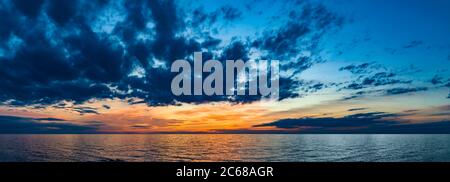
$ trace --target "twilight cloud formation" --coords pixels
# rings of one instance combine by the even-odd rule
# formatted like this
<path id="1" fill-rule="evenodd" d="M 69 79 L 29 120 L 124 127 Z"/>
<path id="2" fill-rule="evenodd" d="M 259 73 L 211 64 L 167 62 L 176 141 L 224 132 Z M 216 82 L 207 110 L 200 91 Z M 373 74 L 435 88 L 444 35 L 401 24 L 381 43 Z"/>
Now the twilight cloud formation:
<path id="1" fill-rule="evenodd" d="M 406 2 L 399 0 L 386 4 L 375 2 L 348 2 L 342 3 L 322 1 L 197 1 L 145 0 L 127 1 L 81 0 L 71 1 L 49 0 L 0 0 L 0 114 L 6 128 L 0 132 L 12 131 L 36 133 L 55 133 L 118 132 L 209 132 L 225 130 L 260 130 L 264 128 L 279 130 L 287 129 L 285 125 L 273 124 L 288 118 L 307 118 L 311 125 L 353 119 L 348 117 L 357 112 L 372 113 L 376 112 L 399 113 L 405 110 L 419 110 L 411 114 L 398 116 L 403 120 L 413 123 L 448 121 L 448 116 L 438 109 L 448 104 L 450 77 L 450 63 L 448 59 L 450 48 L 449 3 L 445 1 L 423 2 L 418 1 Z M 176 96 L 172 94 L 170 86 L 175 73 L 170 72 L 170 66 L 176 59 L 185 59 L 192 62 L 194 51 L 203 51 L 203 60 L 215 59 L 223 63 L 227 60 L 280 60 L 280 76 L 279 101 L 268 101 L 260 95 L 252 96 L 222 96 L 218 95 Z M 363 122 L 370 126 L 375 125 L 380 121 L 364 117 Z M 398 126 L 394 123 L 384 123 L 385 128 Z M 384 16 L 375 16 L 382 10 Z M 341 122 L 352 126 L 353 122 Z M 203 73 L 203 79 L 210 74 Z"/>
<path id="2" fill-rule="evenodd" d="M 316 50 L 321 37 L 328 29 L 342 25 L 343 19 L 328 11 L 324 6 L 313 4 L 298 5 L 304 11 L 298 12 L 294 10 L 289 12 L 288 20 L 275 30 L 266 30 L 263 35 L 252 38 L 237 38 L 224 45 L 220 45 L 221 39 L 213 38 L 209 30 L 211 25 L 220 21 L 231 22 L 241 16 L 242 11 L 227 4 L 208 14 L 196 8 L 192 17 L 173 1 L 134 1 L 130 2 L 82 1 L 71 1 L 66 3 L 61 1 L 38 1 L 25 5 L 23 1 L 11 2 L 2 0 L 2 26 L 2 47 L 8 55 L 2 57 L 0 72 L 2 76 L 1 101 L 8 102 L 12 105 L 49 105 L 64 101 L 82 103 L 90 99 L 141 98 L 149 105 L 165 105 L 177 102 L 198 103 L 223 100 L 239 102 L 257 101 L 261 97 L 236 97 L 231 99 L 223 96 L 200 97 L 174 97 L 170 91 L 170 83 L 173 75 L 168 68 L 175 59 L 187 59 L 196 51 L 207 50 L 207 57 L 224 61 L 228 59 L 249 59 L 251 49 L 269 52 L 256 58 L 281 58 L 286 69 L 295 73 L 281 78 L 281 99 L 297 96 L 296 90 L 302 85 L 293 77 L 313 64 L 314 60 L 308 57 L 297 57 L 299 52 Z M 195 35 L 187 35 L 188 31 Z"/>
<path id="3" fill-rule="evenodd" d="M 63 123 L 61 119 L 53 118 L 28 118 L 9 116 L 0 116 L 0 133 L 88 133 L 96 131 L 96 125 L 78 125 L 67 123 Z M 44 121 L 50 121 L 52 122 L 43 122 Z"/>
<path id="4" fill-rule="evenodd" d="M 387 119 L 402 116 L 398 114 L 390 114 L 382 112 L 370 112 L 368 113 L 361 113 L 348 115 L 341 118 L 333 118 L 329 117 L 321 118 L 309 118 L 285 119 L 263 124 L 253 126 L 258 127 L 275 126 L 276 128 L 291 129 L 285 132 L 292 133 L 428 133 L 426 134 L 435 133 L 449 133 L 450 129 L 450 121 L 444 121 L 425 123 L 416 123 L 412 124 L 408 123 L 404 123 L 394 120 Z"/>

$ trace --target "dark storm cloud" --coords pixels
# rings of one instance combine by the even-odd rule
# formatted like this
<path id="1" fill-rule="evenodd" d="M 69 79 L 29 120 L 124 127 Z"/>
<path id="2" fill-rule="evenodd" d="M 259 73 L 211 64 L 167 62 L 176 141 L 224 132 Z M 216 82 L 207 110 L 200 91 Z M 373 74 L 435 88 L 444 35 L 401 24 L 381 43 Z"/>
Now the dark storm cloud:
<path id="1" fill-rule="evenodd" d="M 343 83 L 344 87 L 338 88 L 338 91 L 347 90 L 352 90 L 359 91 L 349 96 L 344 97 L 342 100 L 349 100 L 359 98 L 365 96 L 369 94 L 381 96 L 388 95 L 395 95 L 416 92 L 429 90 L 427 87 L 412 87 L 413 80 L 401 78 L 394 73 L 383 66 L 378 64 L 372 63 L 364 63 L 357 65 L 350 65 L 342 67 L 338 70 L 343 71 L 347 71 L 351 73 L 354 78 L 349 82 L 351 83 L 345 82 Z M 434 77 L 432 82 L 437 84 L 441 78 Z"/>
<path id="2" fill-rule="evenodd" d="M 445 121 L 421 123 L 411 124 L 413 123 L 402 123 L 393 119 L 391 119 L 405 114 L 396 114 L 380 112 L 371 112 L 369 113 L 362 113 L 345 116 L 341 118 L 308 118 L 284 119 L 264 124 L 253 126 L 256 127 L 266 127 L 270 126 L 285 129 L 299 129 L 295 130 L 287 131 L 293 133 L 450 133 L 450 121 Z"/>
<path id="3" fill-rule="evenodd" d="M 62 25 L 66 23 L 74 17 L 77 12 L 78 9 L 79 1 L 70 1 L 52 0 L 48 0 L 49 3 L 47 12 L 48 16 L 52 18 L 57 24 Z"/>
<path id="4" fill-rule="evenodd" d="M 350 108 L 352 109 L 348 109 L 348 111 L 356 111 L 365 110 L 369 108 Z"/>
<path id="5" fill-rule="evenodd" d="M 17 9 L 24 14 L 29 17 L 36 17 L 39 13 L 44 2 L 44 0 L 31 0 L 33 1 L 27 0 L 14 0 L 13 2 Z"/>
<path id="6" fill-rule="evenodd" d="M 450 88 L 450 78 L 446 78 L 440 75 L 434 75 L 432 79 L 430 81 L 432 84 L 438 87 L 446 87 Z M 450 92 L 449 95 L 446 97 L 447 99 L 450 98 Z"/>
<path id="7" fill-rule="evenodd" d="M 387 85 L 404 84 L 410 83 L 413 81 L 407 80 L 403 80 L 392 78 L 395 75 L 391 73 L 380 72 L 366 77 L 361 77 L 357 79 L 352 83 L 345 87 L 343 88 L 348 89 L 356 90 L 365 88 L 370 87 Z"/>
<path id="8" fill-rule="evenodd" d="M 37 118 L 34 120 L 43 121 L 66 121 L 64 119 L 54 118 Z"/>
<path id="9" fill-rule="evenodd" d="M 360 98 L 369 93 L 370 93 L 372 92 L 364 91 L 359 91 L 355 93 L 354 93 L 349 96 L 347 96 L 343 98 L 342 97 L 342 101 L 350 100 Z"/>
<path id="10" fill-rule="evenodd" d="M 309 86 L 309 90 L 307 91 L 311 91 L 314 92 L 322 89 L 327 86 L 324 85 L 326 84 L 321 83 L 319 83 Z"/>
<path id="11" fill-rule="evenodd" d="M 93 133 L 98 129 L 97 126 L 91 125 L 77 125 L 68 123 L 64 123 L 60 120 L 56 118 L 30 118 L 10 116 L 0 116 L 0 134 L 17 133 Z M 51 121 L 59 121 L 57 122 L 41 122 L 42 120 Z"/>
<path id="12" fill-rule="evenodd" d="M 342 99 L 342 101 L 351 100 L 361 98 L 369 95 L 376 96 L 384 96 L 397 95 L 409 93 L 419 92 L 428 90 L 428 87 L 393 87 L 395 88 L 379 89 L 375 89 L 364 91 L 360 91 L 353 93 L 349 96 L 347 96 Z"/>
<path id="13" fill-rule="evenodd" d="M 371 63 L 365 63 L 358 65 L 351 65 L 339 68 L 340 71 L 348 71 L 357 77 L 351 83 L 344 87 L 344 89 L 358 90 L 363 88 L 381 86 L 385 85 L 408 84 L 412 82 L 411 80 L 404 80 L 397 78 L 395 74 L 391 72 L 385 70 L 382 66 Z"/>
<path id="14" fill-rule="evenodd" d="M 349 95 L 351 96 L 347 96 L 343 98 L 342 97 L 342 101 L 350 100 L 355 99 L 361 97 L 360 95 Z"/>
<path id="15" fill-rule="evenodd" d="M 328 30 L 342 26 L 343 19 L 330 11 L 324 6 L 313 3 L 303 3 L 289 12 L 289 19 L 280 27 L 264 30 L 264 34 L 253 39 L 248 37 L 234 38 L 228 45 L 220 45 L 223 41 L 208 31 L 203 31 L 199 28 L 219 23 L 231 23 L 244 15 L 240 10 L 231 6 L 220 7 L 216 11 L 208 12 L 198 9 L 192 13 L 183 9 L 172 0 L 146 0 L 111 2 L 102 0 L 88 1 L 61 1 L 55 0 L 17 1 L 5 0 L 0 2 L 0 48 L 9 54 L 0 56 L 0 103 L 17 106 L 34 105 L 38 107 L 49 105 L 62 108 L 67 108 L 56 104 L 65 101 L 80 104 L 93 99 L 123 99 L 136 98 L 150 105 L 166 105 L 180 102 L 199 103 L 214 101 L 249 102 L 261 99 L 261 96 L 238 96 L 231 99 L 223 96 L 188 96 L 176 97 L 171 94 L 170 83 L 174 75 L 169 69 L 172 62 L 178 59 L 189 59 L 193 52 L 205 49 L 212 50 L 204 55 L 204 59 L 214 58 L 219 60 L 234 59 L 248 59 L 251 48 L 269 51 L 271 55 L 264 55 L 264 58 L 282 59 L 281 71 L 289 71 L 298 74 L 320 60 L 306 57 L 295 60 L 282 60 L 286 58 L 292 58 L 303 51 L 317 51 L 320 39 Z M 299 96 L 298 92 L 305 82 L 299 81 L 294 74 L 280 78 L 280 99 Z M 69 108 L 81 114 L 99 114 L 95 109 Z M 309 83 L 308 91 L 319 90 L 327 86 L 320 83 Z M 104 13 L 115 13 L 117 17 L 106 20 L 101 19 Z M 186 30 L 197 32 L 193 37 L 181 35 Z M 138 76 L 129 76 L 141 69 Z M 193 16 L 192 21 L 185 18 Z M 216 54 L 212 51 L 221 52 Z"/>
<path id="16" fill-rule="evenodd" d="M 77 112 L 81 115 L 88 114 L 100 114 L 97 110 L 96 108 L 88 107 L 75 107 L 74 106 L 73 111 Z"/>
<path id="17" fill-rule="evenodd" d="M 409 83 L 412 81 L 404 81 L 397 79 L 395 79 L 391 78 L 395 76 L 395 74 L 391 73 L 384 72 L 380 72 L 375 74 L 370 77 L 367 77 L 362 80 L 362 84 L 367 85 L 371 85 L 376 86 L 393 84 L 402 83 Z"/>
<path id="18" fill-rule="evenodd" d="M 419 111 L 421 111 L 416 109 L 412 109 L 410 110 L 406 110 L 402 112 L 409 113 L 410 113 Z"/>
<path id="19" fill-rule="evenodd" d="M 372 63 L 362 63 L 364 64 L 356 65 L 350 65 L 343 67 L 342 67 L 338 70 L 343 71 L 345 70 L 350 72 L 354 74 L 358 74 L 367 73 L 368 71 L 369 65 L 370 67 Z"/>
<path id="20" fill-rule="evenodd" d="M 329 30 L 334 28 L 339 27 L 343 24 L 344 19 L 331 12 L 322 5 L 307 4 L 302 6 L 301 11 L 292 10 L 286 15 L 290 18 L 283 26 L 278 29 L 272 30 L 265 32 L 263 37 L 254 41 L 253 46 L 266 50 L 279 57 L 281 56 L 281 59 L 285 59 L 293 57 L 298 54 L 302 50 L 309 50 L 314 51 L 317 47 L 321 36 Z M 297 45 L 302 44 L 302 47 Z"/>
<path id="21" fill-rule="evenodd" d="M 414 92 L 425 91 L 429 89 L 426 87 L 417 87 L 415 88 L 397 88 L 387 89 L 386 91 L 386 95 L 395 95 Z"/>
<path id="22" fill-rule="evenodd" d="M 63 103 L 60 103 L 56 104 L 51 106 L 51 107 L 59 109 L 64 109 L 68 111 L 75 112 L 81 115 L 90 114 L 101 114 L 98 112 L 99 108 L 89 107 L 85 107 L 77 106 L 77 104 L 71 105 L 67 105 Z M 100 108 L 108 109 L 112 108 L 111 107 L 107 105 L 104 105 Z"/>
<path id="23" fill-rule="evenodd" d="M 137 124 L 135 125 L 131 125 L 130 128 L 145 129 L 151 127 L 147 125 L 141 125 Z"/>
<path id="24" fill-rule="evenodd" d="M 439 76 L 440 75 L 435 75 L 430 81 L 433 85 L 442 84 L 443 82 L 443 77 Z"/>
<path id="25" fill-rule="evenodd" d="M 396 116 L 396 115 L 386 113 L 382 112 L 372 112 L 368 113 L 361 113 L 349 115 L 342 118 L 310 118 L 288 119 L 284 119 L 270 123 L 263 124 L 254 126 L 256 127 L 271 126 L 275 126 L 279 128 L 284 128 L 286 129 L 302 127 L 330 127 L 335 128 L 358 127 L 366 127 L 370 125 L 377 125 L 392 124 L 392 121 L 384 121 L 379 119 L 383 119 L 381 118 Z"/>
<path id="26" fill-rule="evenodd" d="M 267 30 L 263 32 L 262 36 L 250 42 L 249 46 L 268 52 L 267 57 L 281 60 L 280 66 L 281 72 L 290 73 L 280 78 L 280 98 L 282 99 L 302 96 L 304 94 L 318 91 L 328 86 L 321 83 L 306 82 L 295 77 L 299 74 L 313 65 L 324 61 L 320 57 L 308 56 L 297 56 L 301 51 L 309 51 L 313 53 L 320 51 L 319 43 L 323 35 L 332 30 L 340 28 L 344 22 L 344 18 L 337 15 L 329 10 L 324 6 L 320 4 L 304 3 L 295 3 L 300 8 L 294 8 L 282 16 L 288 17 L 288 19 L 281 27 Z M 244 55 L 245 51 L 239 54 Z"/>

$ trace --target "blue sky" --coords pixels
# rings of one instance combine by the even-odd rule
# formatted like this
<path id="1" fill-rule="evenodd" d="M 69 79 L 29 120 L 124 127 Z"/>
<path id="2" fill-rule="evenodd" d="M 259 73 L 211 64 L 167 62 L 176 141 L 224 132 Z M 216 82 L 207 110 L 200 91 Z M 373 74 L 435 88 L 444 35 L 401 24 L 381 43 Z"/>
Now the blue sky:
<path id="1" fill-rule="evenodd" d="M 445 0 L 404 0 L 384 1 L 380 0 L 288 1 L 145 1 L 76 1 L 64 2 L 52 0 L 18 1 L 0 0 L 0 118 L 8 129 L 0 132 L 76 132 L 79 127 L 84 132 L 220 132 L 228 131 L 251 132 L 335 132 L 335 130 L 349 132 L 421 132 L 414 129 L 445 125 L 449 121 L 450 76 L 450 2 Z M 170 93 L 170 82 L 174 75 L 169 69 L 172 62 L 178 59 L 192 59 L 193 51 L 202 51 L 205 59 L 275 59 L 281 61 L 280 100 L 267 102 L 263 97 L 185 96 L 176 96 Z M 352 122 L 355 115 L 373 123 L 354 128 Z M 344 123 L 336 125 L 343 128 L 326 128 L 322 121 Z M 228 110 L 222 115 L 217 115 L 217 110 Z M 372 128 L 374 123 L 386 126 Z M 402 126 L 389 129 L 393 124 Z M 58 120 L 46 120 L 41 118 L 54 118 Z M 290 125 L 286 127 L 286 118 Z M 429 129 L 421 131 L 430 133 Z"/>

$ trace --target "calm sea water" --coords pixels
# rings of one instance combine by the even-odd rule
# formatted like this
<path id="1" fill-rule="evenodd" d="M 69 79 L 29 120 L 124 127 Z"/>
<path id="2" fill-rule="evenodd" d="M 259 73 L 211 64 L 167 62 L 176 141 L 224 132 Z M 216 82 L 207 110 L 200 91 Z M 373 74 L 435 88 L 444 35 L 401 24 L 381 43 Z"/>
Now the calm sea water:
<path id="1" fill-rule="evenodd" d="M 326 135 L 276 135 L 272 134 L 250 135 L 221 134 L 217 135 L 196 134 L 126 135 L 102 135 L 0 135 L 0 161 L 292 161 L 393 161 L 450 161 L 450 135 Z"/>

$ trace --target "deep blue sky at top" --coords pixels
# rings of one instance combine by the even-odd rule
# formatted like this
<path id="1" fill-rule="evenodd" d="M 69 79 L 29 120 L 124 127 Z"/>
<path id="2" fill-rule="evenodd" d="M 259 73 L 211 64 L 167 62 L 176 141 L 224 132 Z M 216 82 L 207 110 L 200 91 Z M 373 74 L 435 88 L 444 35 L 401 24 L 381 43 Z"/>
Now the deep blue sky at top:
<path id="1" fill-rule="evenodd" d="M 338 31 L 330 35 L 323 43 L 329 54 L 328 56 L 336 61 L 352 62 L 357 61 L 376 61 L 388 66 L 401 67 L 413 65 L 428 70 L 427 76 L 438 69 L 450 66 L 449 58 L 450 40 L 450 2 L 445 0 L 434 0 L 430 1 L 418 0 L 398 0 L 394 1 L 372 0 L 340 0 L 322 1 L 314 0 L 323 4 L 332 11 L 348 19 L 346 25 Z M 194 6 L 202 5 L 205 9 L 214 10 L 226 4 L 237 6 L 244 14 L 230 27 L 225 27 L 235 31 L 226 32 L 232 35 L 241 35 L 252 34 L 270 26 L 275 26 L 284 19 L 291 9 L 296 9 L 289 2 L 281 1 L 276 2 L 264 1 L 196 1 L 199 3 L 185 3 Z M 416 41 L 418 45 L 409 45 Z"/>

